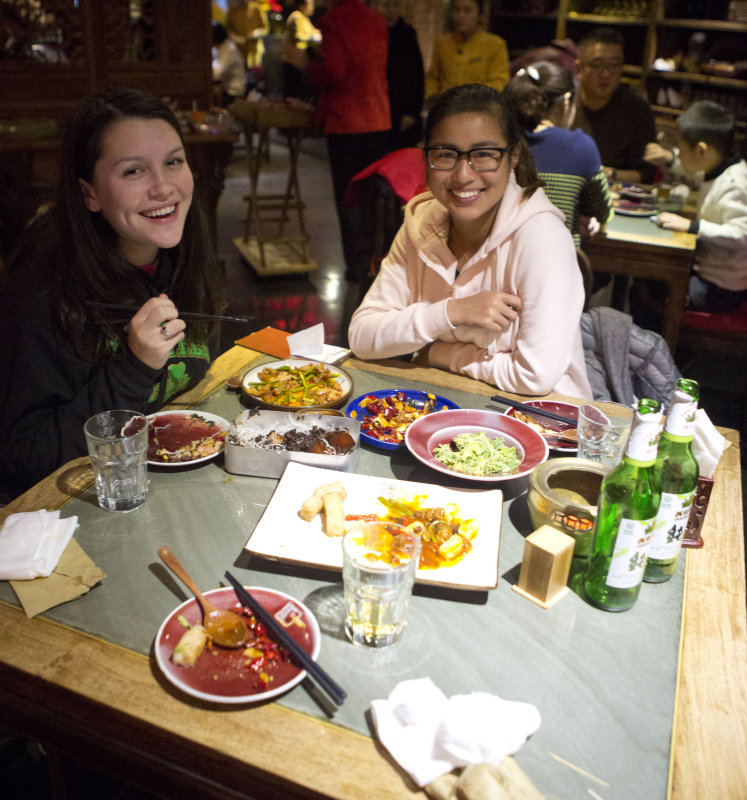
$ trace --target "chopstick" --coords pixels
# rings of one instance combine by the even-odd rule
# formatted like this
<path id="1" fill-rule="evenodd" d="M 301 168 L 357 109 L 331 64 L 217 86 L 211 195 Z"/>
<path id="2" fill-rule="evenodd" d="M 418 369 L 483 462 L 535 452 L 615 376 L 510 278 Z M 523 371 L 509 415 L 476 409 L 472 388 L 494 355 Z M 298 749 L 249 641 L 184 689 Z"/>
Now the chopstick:
<path id="1" fill-rule="evenodd" d="M 178 311 L 179 318 L 225 321 L 247 322 L 254 318 L 253 316 L 243 317 L 226 316 L 205 314 L 194 312 L 188 312 Z M 138 310 L 138 307 L 95 301 L 86 301 L 85 304 L 91 307 L 102 308 L 121 311 L 128 311 L 134 313 Z"/>
<path id="2" fill-rule="evenodd" d="M 296 664 L 312 676 L 327 693 L 336 704 L 341 705 L 347 695 L 344 691 L 278 623 L 270 613 L 266 611 L 252 595 L 234 578 L 230 572 L 226 571 L 225 576 L 232 585 L 237 597 L 242 604 L 250 609 L 258 617 L 272 637 L 287 648 Z"/>
<path id="3" fill-rule="evenodd" d="M 499 395 L 492 395 L 491 400 L 507 405 L 515 409 L 520 410 L 530 415 L 533 414 L 546 417 L 557 421 L 565 423 L 575 428 L 577 425 L 577 421 L 552 412 L 503 397 Z"/>

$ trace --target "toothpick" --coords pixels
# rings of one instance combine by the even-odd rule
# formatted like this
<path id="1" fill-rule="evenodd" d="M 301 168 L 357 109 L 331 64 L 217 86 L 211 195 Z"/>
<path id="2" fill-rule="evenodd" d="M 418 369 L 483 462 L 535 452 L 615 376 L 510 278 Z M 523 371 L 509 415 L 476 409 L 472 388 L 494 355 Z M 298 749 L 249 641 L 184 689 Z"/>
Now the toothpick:
<path id="1" fill-rule="evenodd" d="M 595 776 L 583 769 L 555 754 L 549 751 L 549 755 L 558 762 L 579 773 L 602 786 L 609 788 L 610 784 L 603 780 Z"/>

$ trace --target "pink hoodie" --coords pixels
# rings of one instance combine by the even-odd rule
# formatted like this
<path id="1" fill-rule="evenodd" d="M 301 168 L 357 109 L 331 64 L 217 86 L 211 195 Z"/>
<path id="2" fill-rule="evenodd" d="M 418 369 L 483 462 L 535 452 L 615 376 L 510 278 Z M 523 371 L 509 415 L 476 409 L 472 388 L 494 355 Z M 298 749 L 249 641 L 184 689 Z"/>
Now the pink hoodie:
<path id="1" fill-rule="evenodd" d="M 563 215 L 539 189 L 526 200 L 512 173 L 489 237 L 456 277 L 456 260 L 447 245 L 448 211 L 428 192 L 414 197 L 406 207 L 404 221 L 372 287 L 352 317 L 349 332 L 350 347 L 362 359 L 388 358 L 408 354 L 433 343 L 428 352 L 428 364 L 491 383 L 502 390 L 525 395 L 542 395 L 552 392 L 588 399 L 593 395 L 587 378 L 579 323 L 584 303 L 584 289 L 572 239 L 563 221 Z M 452 326 L 446 313 L 447 300 L 490 290 L 520 295 L 524 306 L 516 321 L 500 333 L 469 325 Z"/>

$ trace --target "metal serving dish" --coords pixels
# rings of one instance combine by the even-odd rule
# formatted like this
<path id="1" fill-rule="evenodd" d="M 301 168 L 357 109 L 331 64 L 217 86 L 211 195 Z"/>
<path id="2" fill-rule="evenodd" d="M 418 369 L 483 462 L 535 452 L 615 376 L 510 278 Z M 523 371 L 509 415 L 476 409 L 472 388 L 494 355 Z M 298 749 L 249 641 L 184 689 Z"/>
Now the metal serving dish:
<path id="1" fill-rule="evenodd" d="M 291 461 L 307 465 L 348 472 L 354 471 L 358 460 L 360 432 L 360 424 L 357 420 L 320 413 L 261 410 L 256 412 L 244 411 L 233 422 L 226 437 L 225 452 L 225 468 L 231 473 L 274 478 L 281 477 L 287 464 Z M 346 430 L 356 442 L 352 452 L 342 455 L 332 455 L 269 449 L 251 441 L 254 437 L 264 436 L 274 431 L 281 434 L 293 429 L 307 431 L 316 426 L 324 430 Z"/>

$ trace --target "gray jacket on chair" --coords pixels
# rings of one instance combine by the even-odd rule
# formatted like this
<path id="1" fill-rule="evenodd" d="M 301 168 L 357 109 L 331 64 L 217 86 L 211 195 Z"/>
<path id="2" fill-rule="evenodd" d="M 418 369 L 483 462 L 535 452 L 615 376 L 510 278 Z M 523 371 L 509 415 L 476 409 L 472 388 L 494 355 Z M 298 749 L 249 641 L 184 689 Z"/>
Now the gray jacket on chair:
<path id="1" fill-rule="evenodd" d="M 658 333 L 643 329 L 634 324 L 630 316 L 610 307 L 596 307 L 582 314 L 581 327 L 587 374 L 595 399 L 610 400 L 632 407 L 639 398 L 646 397 L 658 400 L 666 407 L 669 403 L 673 389 L 681 375 L 673 360 L 666 342 Z"/>

